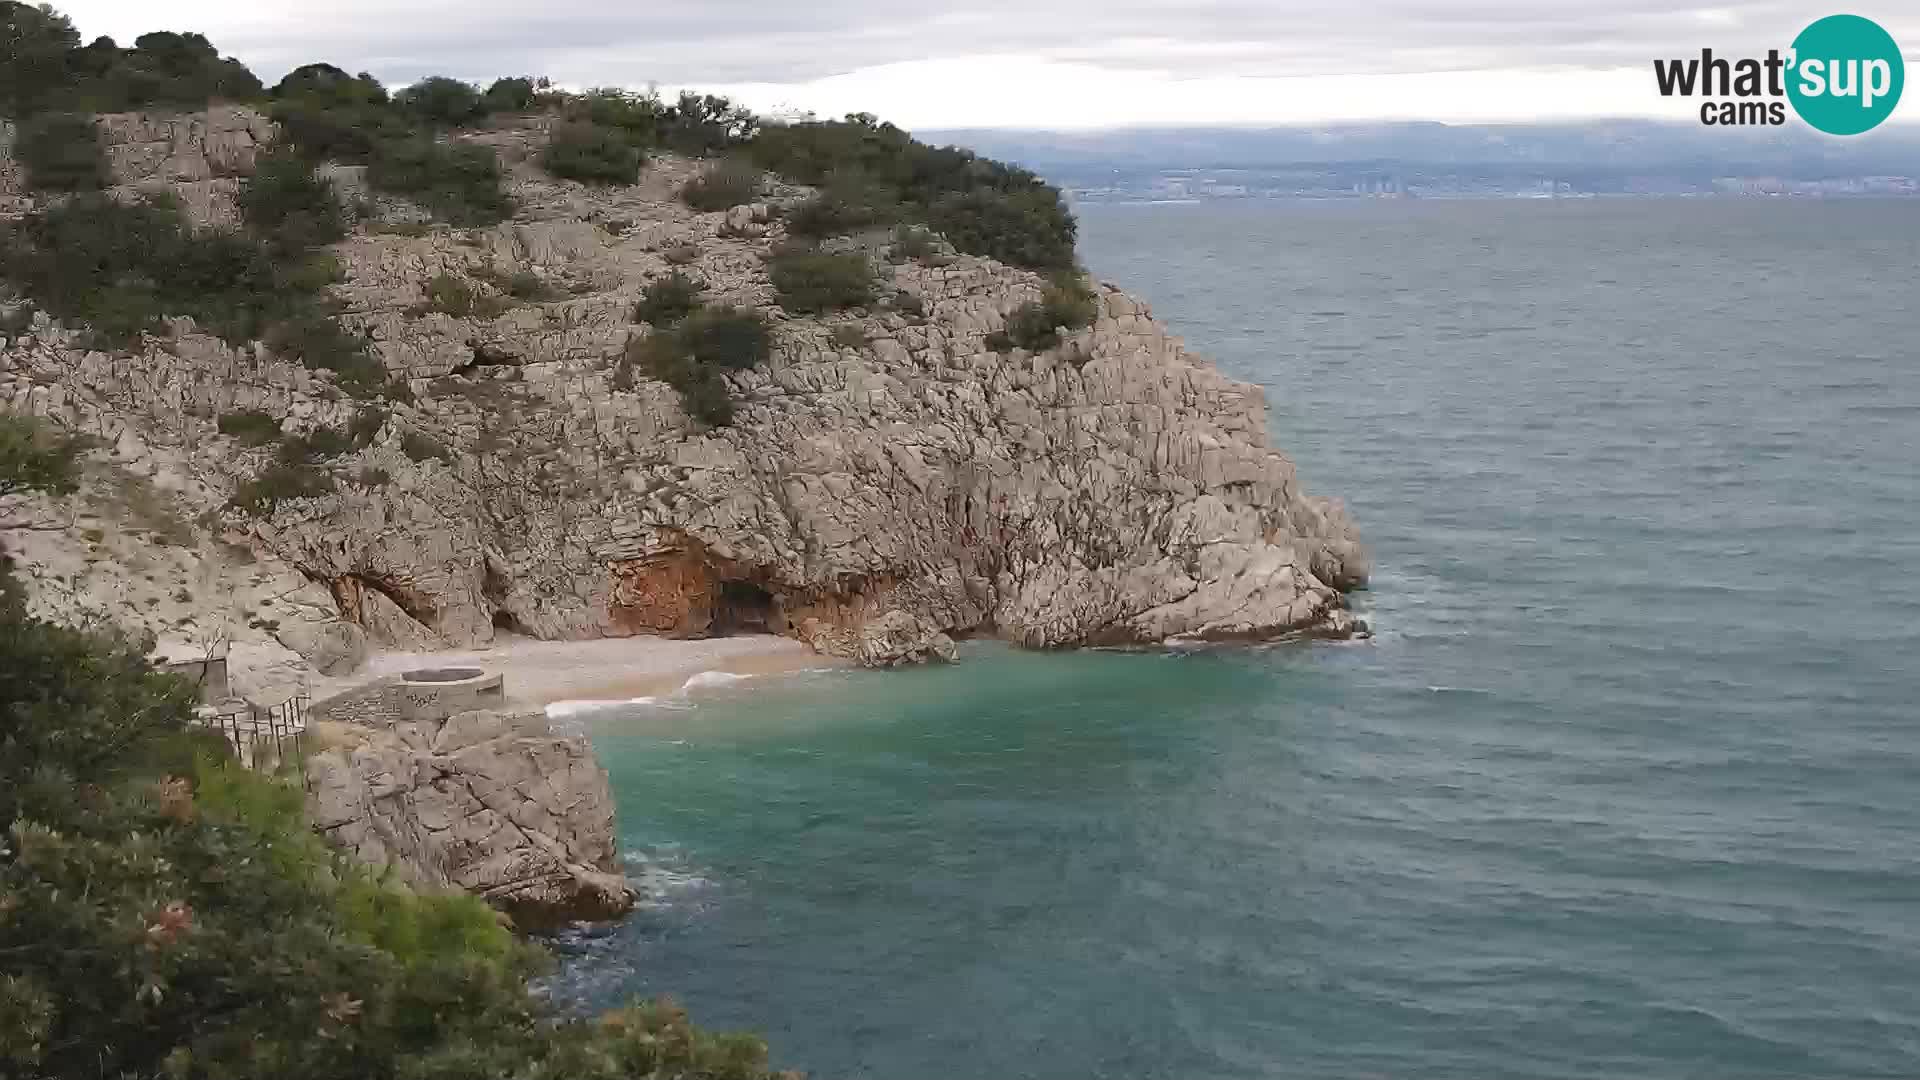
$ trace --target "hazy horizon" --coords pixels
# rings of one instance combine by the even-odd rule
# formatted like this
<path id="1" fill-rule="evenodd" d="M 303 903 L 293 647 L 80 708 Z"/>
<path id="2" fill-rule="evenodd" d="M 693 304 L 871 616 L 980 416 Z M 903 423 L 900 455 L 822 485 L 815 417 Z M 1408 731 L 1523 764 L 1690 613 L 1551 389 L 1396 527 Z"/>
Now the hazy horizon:
<path id="1" fill-rule="evenodd" d="M 958 0 L 931 14 L 857 0 L 798 9 L 731 0 L 666 10 L 629 10 L 558 0 L 534 10 L 497 0 L 411 0 L 396 4 L 346 0 L 326 8 L 265 8 L 232 0 L 183 0 L 163 7 L 133 0 L 77 0 L 60 6 L 88 39 L 105 34 L 124 42 L 153 30 L 198 31 L 271 82 L 295 65 L 322 60 L 399 85 L 434 73 L 478 81 L 504 75 L 545 75 L 566 86 L 691 87 L 729 95 L 760 111 L 875 112 L 905 127 L 1089 131 L 1162 126 L 1286 126 L 1395 120 L 1482 123 L 1663 118 L 1693 121 L 1697 103 L 1656 93 L 1650 61 L 1712 48 L 1726 56 L 1787 47 L 1801 28 L 1837 9 L 1775 0 L 1729 5 L 1622 0 L 1605 11 L 1567 10 L 1513 0 L 1392 0 L 1365 12 L 1325 2 L 1222 0 L 1177 4 Z M 1920 43 L 1920 10 L 1877 0 L 1846 9 L 1873 18 L 1904 44 Z M 1894 123 L 1920 118 L 1911 108 L 1895 111 Z"/>

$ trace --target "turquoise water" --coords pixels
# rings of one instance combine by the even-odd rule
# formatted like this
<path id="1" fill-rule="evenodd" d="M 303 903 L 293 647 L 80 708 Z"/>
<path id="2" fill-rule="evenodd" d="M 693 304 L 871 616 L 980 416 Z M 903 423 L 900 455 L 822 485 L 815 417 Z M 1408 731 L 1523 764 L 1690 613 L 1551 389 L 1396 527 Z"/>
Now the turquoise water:
<path id="1" fill-rule="evenodd" d="M 625 926 L 576 941 L 556 992 L 586 1005 L 670 990 L 707 1022 L 764 1032 L 781 1062 L 823 1078 L 1846 1077 L 1920 1075 L 1920 353 L 1911 274 L 1920 261 L 1920 203 L 1711 202 L 1102 205 L 1083 208 L 1084 254 L 1230 371 L 1270 387 L 1274 439 L 1298 459 L 1310 489 L 1346 495 L 1377 554 L 1375 587 L 1357 600 L 1380 631 L 1373 641 L 1183 655 L 1021 654 L 978 642 L 959 667 L 896 673 L 825 673 L 697 691 L 688 706 L 596 714 L 591 729 L 619 793 L 623 836 L 652 898 Z"/>

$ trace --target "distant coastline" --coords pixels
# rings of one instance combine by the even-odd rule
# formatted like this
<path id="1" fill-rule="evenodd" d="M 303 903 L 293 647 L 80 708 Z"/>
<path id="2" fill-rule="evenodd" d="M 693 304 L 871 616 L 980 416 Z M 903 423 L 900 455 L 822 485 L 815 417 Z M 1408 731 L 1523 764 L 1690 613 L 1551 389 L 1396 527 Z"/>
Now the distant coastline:
<path id="1" fill-rule="evenodd" d="M 1614 191 L 1469 189 L 1465 190 L 1407 191 L 1272 190 L 1256 192 L 1228 192 L 1200 191 L 1180 195 L 1130 188 L 1078 188 L 1064 184 L 1062 190 L 1073 203 L 1161 205 L 1219 202 L 1408 200 L 1445 201 L 1521 200 L 1533 201 L 1613 199 L 1780 199 L 1800 200 L 1905 199 L 1920 197 L 1920 187 L 1891 188 L 1873 187 L 1857 190 L 1790 187 L 1775 189 L 1761 182 L 1723 189 L 1628 192 Z"/>
<path id="2" fill-rule="evenodd" d="M 1738 132 L 1651 121 L 1611 121 L 1580 124 L 1451 125 L 1428 123 L 1353 124 L 1305 128 L 1145 127 L 1079 132 L 988 130 L 922 132 L 924 138 L 963 145 L 1032 169 L 1082 201 L 1275 198 L 1529 198 L 1623 196 L 1909 197 L 1920 194 L 1920 131 L 1898 127 L 1853 140 L 1831 139 L 1803 129 Z"/>

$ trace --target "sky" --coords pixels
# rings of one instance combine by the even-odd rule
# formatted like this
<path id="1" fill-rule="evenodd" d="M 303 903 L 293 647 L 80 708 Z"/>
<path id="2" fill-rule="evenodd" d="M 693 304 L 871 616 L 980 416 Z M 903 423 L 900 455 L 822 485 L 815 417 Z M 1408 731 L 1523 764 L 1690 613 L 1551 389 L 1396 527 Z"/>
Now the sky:
<path id="1" fill-rule="evenodd" d="M 198 30 L 270 83 L 294 65 L 321 60 L 398 85 L 432 73 L 484 82 L 501 75 L 546 75 L 562 86 L 689 87 L 726 94 L 760 111 L 791 110 L 830 116 L 865 110 L 910 128 L 995 127 L 1081 129 L 1148 124 L 1282 125 L 1409 119 L 1467 122 L 1553 121 L 1614 117 L 1695 118 L 1698 102 L 1661 98 L 1653 87 L 1652 59 L 1697 54 L 1703 46 L 1736 58 L 1788 47 L 1800 28 L 1840 10 L 1873 18 L 1892 34 L 1920 76 L 1920 2 L 1869 0 L 1840 8 L 1779 0 L 1346 0 L 947 0 L 926 6 L 890 0 L 689 0 L 627 4 L 597 0 L 347 0 L 296 5 L 270 0 L 71 0 L 61 4 L 86 38 L 108 33 L 124 44 L 149 29 Z M 1920 120 L 1918 89 L 1893 117 Z"/>

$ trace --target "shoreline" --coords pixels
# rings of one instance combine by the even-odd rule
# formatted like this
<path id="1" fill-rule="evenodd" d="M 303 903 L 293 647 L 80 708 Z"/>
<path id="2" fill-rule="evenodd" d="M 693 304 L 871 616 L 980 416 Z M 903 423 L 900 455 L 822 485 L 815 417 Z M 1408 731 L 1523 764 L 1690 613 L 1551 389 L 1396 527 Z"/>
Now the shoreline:
<path id="1" fill-rule="evenodd" d="M 548 641 L 504 634 L 487 647 L 427 652 L 392 651 L 376 653 L 350 675 L 315 680 L 310 691 L 315 701 L 356 687 L 378 678 L 418 668 L 475 666 L 503 677 L 507 708 L 542 711 L 555 704 L 612 703 L 671 694 L 704 672 L 752 676 L 851 666 L 849 661 L 820 654 L 793 639 L 768 634 L 699 639 L 675 639 L 643 636 L 562 641 Z"/>

